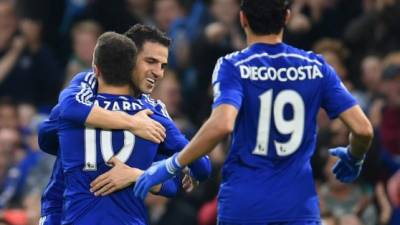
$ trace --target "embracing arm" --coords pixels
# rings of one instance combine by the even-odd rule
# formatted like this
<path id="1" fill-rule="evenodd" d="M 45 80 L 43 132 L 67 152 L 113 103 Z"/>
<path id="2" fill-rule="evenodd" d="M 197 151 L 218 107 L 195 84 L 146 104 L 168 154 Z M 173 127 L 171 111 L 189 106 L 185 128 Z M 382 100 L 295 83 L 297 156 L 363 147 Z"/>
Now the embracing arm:
<path id="1" fill-rule="evenodd" d="M 57 153 L 59 146 L 58 133 L 57 135 L 58 128 L 59 108 L 59 104 L 52 109 L 48 119 L 39 124 L 38 133 L 38 143 L 41 150 L 49 154 L 53 155 L 57 155 Z"/>
<path id="2" fill-rule="evenodd" d="M 110 111 L 102 108 L 94 103 L 94 98 L 96 94 L 96 79 L 92 73 L 80 73 L 74 77 L 69 86 L 60 93 L 59 101 L 61 108 L 60 113 L 61 117 L 79 123 L 94 127 L 106 129 L 118 129 L 129 130 L 134 134 L 145 139 L 158 143 L 162 142 L 165 137 L 165 130 L 163 126 L 149 117 L 152 113 L 150 110 L 144 110 L 134 115 L 130 115 L 124 112 L 118 111 Z"/>
<path id="3" fill-rule="evenodd" d="M 130 167 L 119 160 L 115 157 L 114 157 L 108 161 L 108 164 L 112 164 L 113 168 L 105 173 L 96 178 L 90 185 L 91 186 L 90 190 L 94 195 L 99 196 L 104 196 L 127 187 L 133 184 L 137 179 L 137 178 L 145 172 L 139 169 Z M 153 186 L 150 191 L 154 194 L 159 195 L 166 197 L 171 197 L 175 196 L 179 189 L 180 177 L 178 176 L 170 179 L 161 184 Z"/>
<path id="4" fill-rule="evenodd" d="M 38 132 L 38 141 L 40 149 L 45 152 L 52 155 L 57 155 L 57 152 L 59 145 L 58 139 L 56 121 L 46 120 L 39 125 Z"/>

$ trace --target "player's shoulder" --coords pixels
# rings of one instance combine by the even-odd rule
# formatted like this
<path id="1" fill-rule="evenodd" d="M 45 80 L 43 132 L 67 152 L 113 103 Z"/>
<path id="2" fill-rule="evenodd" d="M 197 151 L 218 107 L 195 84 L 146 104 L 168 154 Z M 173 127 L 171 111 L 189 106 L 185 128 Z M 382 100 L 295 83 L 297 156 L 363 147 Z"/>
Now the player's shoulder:
<path id="1" fill-rule="evenodd" d="M 237 74 L 238 73 L 231 73 L 228 71 L 234 71 L 238 68 L 236 64 L 242 60 L 244 58 L 248 57 L 248 53 L 245 49 L 240 51 L 236 51 L 221 57 L 217 60 L 212 76 L 212 83 L 216 82 L 219 77 L 221 77 L 221 74 L 225 74 L 223 76 L 225 77 Z"/>
<path id="2" fill-rule="evenodd" d="M 250 56 L 251 54 L 252 53 L 248 51 L 248 48 L 245 48 L 245 49 L 238 51 L 233 52 L 219 58 L 218 61 L 221 63 L 225 63 L 229 64 L 234 65 L 240 61 Z"/>
<path id="3" fill-rule="evenodd" d="M 166 108 L 166 106 L 161 100 L 152 98 L 149 94 L 142 94 L 140 99 L 139 99 L 145 107 L 146 106 L 151 110 L 158 115 L 167 118 L 171 120 L 171 118 Z"/>
<path id="4" fill-rule="evenodd" d="M 321 65 L 321 66 L 326 64 L 326 62 L 323 56 L 312 51 L 308 51 L 286 44 L 287 48 L 287 51 L 285 51 L 289 54 L 293 54 L 294 56 L 298 55 L 296 56 L 302 57 L 307 60 L 307 61 L 316 63 L 317 65 Z"/>
<path id="5" fill-rule="evenodd" d="M 94 86 L 97 80 L 93 71 L 89 70 L 91 71 L 87 71 L 81 72 L 75 75 L 72 79 L 70 83 L 71 86 L 81 86 L 82 84 L 86 84 L 90 86 Z"/>

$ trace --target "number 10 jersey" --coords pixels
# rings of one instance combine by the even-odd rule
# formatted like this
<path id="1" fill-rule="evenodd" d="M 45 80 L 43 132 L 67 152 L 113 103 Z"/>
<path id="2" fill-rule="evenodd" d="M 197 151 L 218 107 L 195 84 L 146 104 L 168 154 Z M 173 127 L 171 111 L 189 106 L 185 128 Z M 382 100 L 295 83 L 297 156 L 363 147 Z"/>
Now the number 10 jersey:
<path id="1" fill-rule="evenodd" d="M 146 97 L 135 99 L 130 96 L 115 95 L 99 93 L 93 103 L 109 110 L 118 111 L 124 111 L 130 114 L 134 114 L 141 110 L 149 108 L 155 113 L 150 117 L 162 124 L 166 129 L 167 136 L 164 142 L 160 145 L 135 136 L 128 131 L 118 130 L 105 130 L 86 127 L 76 122 L 79 112 L 68 108 L 68 100 L 60 103 L 59 134 L 61 157 L 66 189 L 64 193 L 63 224 L 83 225 L 88 224 L 111 225 L 115 224 L 122 225 L 147 224 L 147 213 L 143 201 L 133 196 L 132 186 L 105 196 L 95 196 L 90 191 L 90 184 L 95 178 L 112 168 L 106 163 L 113 155 L 129 166 L 145 170 L 154 162 L 157 153 L 169 155 L 181 150 L 187 144 L 187 140 L 178 130 L 163 109 L 156 102 L 152 102 Z M 77 120 L 85 122 L 86 118 L 82 118 Z M 85 100 L 80 102 L 84 104 Z"/>

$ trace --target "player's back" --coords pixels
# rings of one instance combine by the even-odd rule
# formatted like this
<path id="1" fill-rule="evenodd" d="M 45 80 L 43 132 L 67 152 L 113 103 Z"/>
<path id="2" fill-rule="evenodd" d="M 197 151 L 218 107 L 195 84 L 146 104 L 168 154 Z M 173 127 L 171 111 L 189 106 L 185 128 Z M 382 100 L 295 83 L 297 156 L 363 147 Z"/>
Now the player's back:
<path id="1" fill-rule="evenodd" d="M 315 149 L 316 135 L 316 117 L 320 107 L 324 107 L 332 118 L 336 117 L 344 109 L 355 103 L 353 99 L 337 103 L 334 98 L 340 98 L 343 93 L 336 89 L 343 89 L 334 72 L 321 58 L 314 54 L 303 51 L 282 43 L 273 45 L 257 43 L 240 52 L 233 53 L 219 60 L 214 71 L 213 80 L 215 98 L 214 107 L 225 102 L 236 106 L 239 110 L 233 134 L 232 146 L 223 169 L 223 181 L 220 188 L 219 201 L 220 207 L 219 216 L 222 221 L 264 222 L 302 220 L 319 220 L 319 205 L 313 181 L 310 159 Z"/>
<path id="2" fill-rule="evenodd" d="M 66 190 L 64 194 L 64 217 L 63 224 L 105 224 L 109 225 L 116 224 L 146 224 L 146 214 L 147 214 L 142 201 L 134 197 L 131 188 L 127 188 L 104 197 L 96 197 L 89 191 L 91 182 L 97 177 L 110 169 L 110 167 L 104 163 L 114 155 L 129 166 L 141 169 L 147 169 L 152 163 L 156 154 L 158 145 L 138 137 L 127 131 L 117 130 L 101 130 L 83 126 L 62 117 L 61 114 L 59 124 L 59 132 L 62 163 L 65 177 Z M 136 101 L 131 96 L 122 96 L 103 94 L 98 94 L 95 103 L 109 110 L 124 111 L 128 113 L 133 114 L 145 108 L 145 106 Z"/>

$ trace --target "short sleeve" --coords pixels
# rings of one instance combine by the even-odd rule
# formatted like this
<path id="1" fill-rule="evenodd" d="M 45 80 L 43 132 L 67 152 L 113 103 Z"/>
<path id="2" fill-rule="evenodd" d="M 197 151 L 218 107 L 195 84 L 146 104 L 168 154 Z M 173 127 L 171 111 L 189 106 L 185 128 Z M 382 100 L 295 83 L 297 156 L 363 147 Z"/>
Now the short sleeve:
<path id="1" fill-rule="evenodd" d="M 75 76 L 68 87 L 64 89 L 61 93 L 59 97 L 60 113 L 60 118 L 73 121 L 80 124 L 84 124 L 93 106 L 93 101 L 95 97 L 96 91 L 96 79 L 93 73 L 89 72 L 90 73 L 82 73 Z"/>
<path id="2" fill-rule="evenodd" d="M 165 120 L 166 122 L 161 124 L 166 128 L 166 137 L 163 143 L 161 143 L 159 149 L 159 153 L 168 155 L 169 156 L 173 155 L 174 153 L 179 152 L 187 145 L 189 141 L 187 139 L 180 131 L 173 122 L 173 121 L 166 118 Z"/>
<path id="3" fill-rule="evenodd" d="M 324 67 L 325 71 L 324 72 L 324 82 L 322 91 L 323 91 L 322 95 L 321 104 L 326 111 L 330 119 L 335 119 L 343 112 L 357 104 L 357 102 L 341 81 L 336 73 L 331 66 L 325 64 Z"/>
<path id="4" fill-rule="evenodd" d="M 239 110 L 241 106 L 243 97 L 243 90 L 238 70 L 233 64 L 224 58 L 220 58 L 217 62 L 214 69 L 212 81 L 214 99 L 212 107 L 215 108 L 222 104 L 228 104 L 232 105 Z"/>

